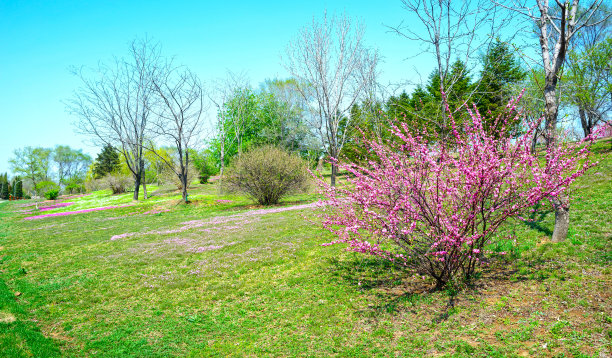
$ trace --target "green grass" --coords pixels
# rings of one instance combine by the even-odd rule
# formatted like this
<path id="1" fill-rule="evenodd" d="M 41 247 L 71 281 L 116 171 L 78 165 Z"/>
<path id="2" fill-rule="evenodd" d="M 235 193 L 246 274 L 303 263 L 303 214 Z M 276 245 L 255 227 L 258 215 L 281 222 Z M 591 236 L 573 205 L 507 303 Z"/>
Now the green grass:
<path id="1" fill-rule="evenodd" d="M 607 142 L 596 146 L 601 164 L 574 184 L 569 241 L 556 245 L 547 241 L 555 216 L 543 205 L 535 215 L 536 223 L 510 222 L 499 235 L 515 234 L 516 244 L 494 245 L 492 249 L 510 251 L 508 257 L 484 269 L 475 285 L 459 292 L 431 291 L 432 283 L 379 260 L 344 251 L 340 245 L 321 247 L 333 237 L 318 226 L 312 209 L 260 215 L 246 214 L 258 207 L 242 196 L 220 195 L 214 185 L 198 185 L 189 197 L 195 202 L 182 205 L 179 192 L 150 187 L 152 198 L 124 208 L 23 221 L 28 214 L 19 212 L 22 202 L 0 202 L 0 357 L 85 357 L 163 357 L 172 356 L 205 357 L 277 356 L 348 357 L 396 356 L 493 357 L 537 356 L 606 356 L 612 352 L 611 242 L 612 160 Z M 75 205 L 43 213 L 50 213 L 132 203 L 130 193 L 115 196 L 103 191 L 71 200 Z M 312 193 L 287 198 L 280 206 L 311 202 L 318 197 Z M 153 209 L 170 210 L 156 214 L 144 214 Z M 111 241 L 113 235 L 135 234 Z"/>

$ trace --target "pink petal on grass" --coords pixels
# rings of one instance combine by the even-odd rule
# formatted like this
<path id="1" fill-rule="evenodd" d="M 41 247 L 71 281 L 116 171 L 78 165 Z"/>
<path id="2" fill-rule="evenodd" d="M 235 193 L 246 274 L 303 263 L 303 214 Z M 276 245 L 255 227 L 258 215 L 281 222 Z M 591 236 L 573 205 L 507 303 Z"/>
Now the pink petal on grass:
<path id="1" fill-rule="evenodd" d="M 121 206 L 116 206 L 100 207 L 96 208 L 86 209 L 75 211 L 56 213 L 33 216 L 24 218 L 24 220 L 31 220 L 45 218 L 47 217 L 64 216 L 75 214 L 91 212 L 118 208 L 127 207 L 132 206 L 130 205 L 119 205 Z"/>

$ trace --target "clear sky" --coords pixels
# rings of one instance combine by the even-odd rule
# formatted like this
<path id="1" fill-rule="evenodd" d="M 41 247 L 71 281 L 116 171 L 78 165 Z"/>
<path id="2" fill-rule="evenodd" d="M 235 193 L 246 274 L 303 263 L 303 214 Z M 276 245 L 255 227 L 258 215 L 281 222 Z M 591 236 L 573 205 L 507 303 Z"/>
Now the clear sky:
<path id="1" fill-rule="evenodd" d="M 381 65 L 383 83 L 419 79 L 415 67 L 425 77 L 433 68 L 431 59 L 423 58 L 404 60 L 417 52 L 416 45 L 391 33 L 385 25 L 398 25 L 402 19 L 410 23 L 411 15 L 404 10 L 399 0 L 375 2 L 371 1 L 229 1 L 109 1 L 76 0 L 70 1 L 0 0 L 0 173 L 10 170 L 8 162 L 14 149 L 27 146 L 53 147 L 62 144 L 83 150 L 94 158 L 100 149 L 89 145 L 87 138 L 75 133 L 72 124 L 75 120 L 66 110 L 64 103 L 79 85 L 79 81 L 68 71 L 71 66 L 95 67 L 99 61 L 108 62 L 114 56 L 127 56 L 128 45 L 133 39 L 147 37 L 161 43 L 164 56 L 175 56 L 177 62 L 188 66 L 205 81 L 225 77 L 226 72 L 246 73 L 253 86 L 269 78 L 286 78 L 287 74 L 281 64 L 281 57 L 288 43 L 297 36 L 299 29 L 309 24 L 313 17 L 321 17 L 326 9 L 329 14 L 345 12 L 350 16 L 361 20 L 366 25 L 365 40 L 368 45 L 379 49 L 384 61 Z"/>

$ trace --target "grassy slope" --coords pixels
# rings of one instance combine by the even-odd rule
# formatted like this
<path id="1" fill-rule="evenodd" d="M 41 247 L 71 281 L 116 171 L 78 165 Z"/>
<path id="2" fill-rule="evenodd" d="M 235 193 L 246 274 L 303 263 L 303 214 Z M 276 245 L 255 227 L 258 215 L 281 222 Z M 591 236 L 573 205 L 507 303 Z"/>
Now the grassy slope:
<path id="1" fill-rule="evenodd" d="M 290 211 L 265 215 L 217 218 L 244 212 L 249 201 L 239 197 L 219 197 L 212 186 L 203 186 L 193 198 L 199 201 L 189 206 L 177 205 L 178 197 L 160 195 L 131 207 L 76 215 L 25 221 L 14 203 L 0 203 L 0 356 L 100 356 L 105 357 L 224 356 L 430 356 L 597 356 L 611 353 L 612 318 L 611 279 L 612 155 L 604 150 L 611 146 L 599 143 L 601 163 L 575 184 L 570 241 L 560 244 L 547 243 L 554 217 L 543 208 L 534 215 L 536 224 L 510 223 L 500 235 L 515 234 L 518 242 L 511 247 L 498 247 L 512 252 L 506 264 L 496 263 L 482 272 L 482 279 L 456 296 L 451 291 L 429 292 L 432 283 L 410 276 L 382 262 L 343 251 L 341 246 L 321 247 L 331 237 L 308 221 L 311 211 Z M 76 205 L 49 212 L 68 211 L 130 202 L 129 195 L 115 197 L 100 192 L 92 196 L 75 199 Z M 201 220 L 198 227 L 184 229 L 183 222 Z M 141 233 L 111 241 L 113 234 Z M 172 210 L 156 214 L 142 214 L 154 208 Z M 289 201 L 312 200 L 308 194 Z M 218 203 L 217 199 L 230 199 L 232 203 Z"/>

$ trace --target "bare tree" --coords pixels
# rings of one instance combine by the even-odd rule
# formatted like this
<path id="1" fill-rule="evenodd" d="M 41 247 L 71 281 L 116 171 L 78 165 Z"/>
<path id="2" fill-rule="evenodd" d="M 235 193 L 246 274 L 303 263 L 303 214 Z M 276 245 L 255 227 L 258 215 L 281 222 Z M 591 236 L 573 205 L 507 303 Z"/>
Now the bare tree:
<path id="1" fill-rule="evenodd" d="M 77 127 L 80 132 L 93 137 L 93 142 L 97 144 L 110 144 L 121 152 L 134 179 L 134 192 L 133 199 L 138 200 L 139 188 L 142 183 L 146 198 L 146 192 L 143 145 L 149 124 L 154 96 L 152 81 L 161 75 L 160 56 L 159 45 L 154 44 L 147 40 L 136 40 L 131 43 L 130 50 L 130 57 L 126 59 L 115 59 L 113 66 L 100 65 L 96 73 L 90 77 L 81 70 L 74 72 L 82 81 L 82 87 L 76 91 L 74 97 L 68 104 L 69 111 L 78 117 Z"/>
<path id="2" fill-rule="evenodd" d="M 529 6 L 526 1 L 515 2 L 511 7 L 498 2 L 499 6 L 516 12 L 531 20 L 536 26 L 539 40 L 541 57 L 544 73 L 544 88 L 543 95 L 545 104 L 544 109 L 545 130 L 544 135 L 548 146 L 554 146 L 557 142 L 557 129 L 559 106 L 559 94 L 557 90 L 561 71 L 572 39 L 582 30 L 587 27 L 596 25 L 600 22 L 591 21 L 602 3 L 602 0 L 596 0 L 579 12 L 579 0 L 575 0 L 563 2 L 556 0 L 553 6 L 546 0 L 537 0 L 535 5 Z M 555 224 L 552 238 L 553 242 L 564 241 L 567 237 L 569 226 L 569 195 L 554 197 L 552 201 L 555 212 Z M 604 16 L 601 21 L 608 17 Z"/>
<path id="3" fill-rule="evenodd" d="M 163 71 L 160 75 L 153 78 L 152 83 L 154 92 L 158 98 L 154 111 L 158 115 L 153 122 L 152 131 L 171 142 L 176 150 L 176 161 L 169 162 L 164 155 L 158 155 L 178 177 L 182 187 L 182 198 L 187 204 L 188 200 L 187 189 L 189 185 L 189 170 L 190 166 L 189 149 L 193 149 L 194 144 L 201 134 L 203 113 L 206 109 L 204 104 L 202 83 L 194 73 L 185 68 L 170 68 L 166 71 Z"/>
<path id="4" fill-rule="evenodd" d="M 403 22 L 396 26 L 389 27 L 391 31 L 417 44 L 419 49 L 413 57 L 421 55 L 432 56 L 435 60 L 435 70 L 434 75 L 438 77 L 440 86 L 439 90 L 449 98 L 456 95 L 463 98 L 464 103 L 470 100 L 478 100 L 475 96 L 479 86 L 472 86 L 468 93 L 462 93 L 465 88 L 456 89 L 466 77 L 473 66 L 474 55 L 478 55 L 482 50 L 486 50 L 509 18 L 488 0 L 467 0 L 463 1 L 441 0 L 402 0 L 402 5 L 409 14 L 417 17 L 419 21 Z M 445 113 L 445 106 L 442 99 L 436 109 L 438 113 L 432 118 L 426 118 L 413 111 L 411 113 L 424 121 L 440 121 L 439 125 L 442 133 L 446 132 L 448 117 Z M 457 60 L 466 66 L 456 66 Z M 460 107 L 450 109 L 456 112 Z M 411 111 L 408 107 L 402 109 Z"/>
<path id="5" fill-rule="evenodd" d="M 342 118 L 347 118 L 346 126 L 351 126 L 349 110 L 365 93 L 370 80 L 376 73 L 376 67 L 379 59 L 376 51 L 366 47 L 363 40 L 364 27 L 358 23 L 354 24 L 346 15 L 329 17 L 325 14 L 320 22 L 314 19 L 311 26 L 302 29 L 297 39 L 288 46 L 286 68 L 297 81 L 298 89 L 303 97 L 312 104 L 313 119 L 312 126 L 323 143 L 326 154 L 336 160 L 346 140 L 347 131 L 340 130 Z M 336 162 L 332 161 L 331 185 L 335 185 L 338 168 Z"/>

